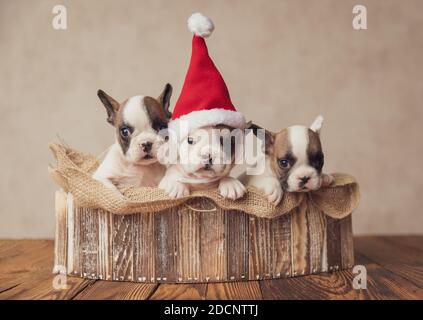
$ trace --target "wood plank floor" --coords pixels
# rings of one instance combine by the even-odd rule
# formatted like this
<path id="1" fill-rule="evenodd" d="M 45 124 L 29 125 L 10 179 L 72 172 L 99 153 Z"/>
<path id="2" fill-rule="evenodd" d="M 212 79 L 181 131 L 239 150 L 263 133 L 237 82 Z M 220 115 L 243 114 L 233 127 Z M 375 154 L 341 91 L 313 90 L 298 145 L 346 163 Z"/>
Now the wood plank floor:
<path id="1" fill-rule="evenodd" d="M 9 299 L 160 299 L 336 299 L 423 299 L 423 236 L 394 237 L 355 237 L 354 242 L 356 253 L 356 265 L 365 265 L 367 272 L 367 289 L 355 290 L 352 285 L 354 275 L 351 270 L 286 279 L 242 282 L 198 284 L 146 284 L 90 280 L 67 276 L 67 289 L 54 289 L 53 282 L 56 276 L 52 274 L 53 258 L 53 240 L 0 240 L 0 300 Z"/>

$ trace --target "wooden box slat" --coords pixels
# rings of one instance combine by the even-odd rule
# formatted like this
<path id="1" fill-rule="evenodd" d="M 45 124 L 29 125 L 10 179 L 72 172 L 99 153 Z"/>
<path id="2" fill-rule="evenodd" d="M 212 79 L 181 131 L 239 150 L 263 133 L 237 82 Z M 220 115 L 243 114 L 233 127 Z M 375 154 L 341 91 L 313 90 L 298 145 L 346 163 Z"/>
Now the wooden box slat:
<path id="1" fill-rule="evenodd" d="M 327 237 L 326 241 L 327 245 L 327 255 L 329 270 L 338 270 L 342 264 L 341 245 L 340 225 L 340 221 L 332 218 L 328 216 L 326 216 L 327 233 Z"/>
<path id="2" fill-rule="evenodd" d="M 161 282 L 186 283 L 236 281 L 290 277 L 343 269 L 352 267 L 354 260 L 351 214 L 340 221 L 329 217 L 311 203 L 305 202 L 291 212 L 274 219 L 258 218 L 238 211 L 216 208 L 212 201 L 205 199 L 192 200 L 187 204 L 163 212 L 142 214 L 117 215 L 98 209 L 77 208 L 71 195 L 58 190 L 56 197 L 56 232 L 54 272 L 66 272 L 71 275 L 94 279 L 156 283 Z"/>
<path id="3" fill-rule="evenodd" d="M 308 234 L 313 235 L 309 237 L 309 274 L 318 273 L 327 271 L 327 262 L 326 249 L 327 251 L 326 234 L 327 229 L 326 226 L 326 221 L 325 216 L 323 216 L 315 206 L 311 204 L 307 209 L 306 217 L 308 222 Z"/>
<path id="4" fill-rule="evenodd" d="M 352 219 L 351 215 L 350 215 L 340 221 L 340 227 L 341 249 L 341 266 L 353 266 L 354 262 L 354 251 L 353 240 L 352 223 Z"/>
<path id="5" fill-rule="evenodd" d="M 227 246 L 225 224 L 225 211 L 219 209 L 213 212 L 201 212 L 200 215 L 201 222 L 200 231 L 200 257 L 201 261 L 200 270 L 200 281 L 206 282 L 213 281 L 219 281 L 219 279 L 227 279 Z"/>
<path id="6" fill-rule="evenodd" d="M 56 215 L 55 246 L 54 264 L 53 271 L 55 273 L 66 273 L 67 262 L 68 258 L 67 256 L 68 240 L 67 215 L 68 198 L 66 194 L 67 193 L 57 192 L 55 196 L 55 211 Z"/>
<path id="7" fill-rule="evenodd" d="M 310 260 L 309 262 L 310 254 L 310 244 L 308 223 L 307 216 L 307 207 L 304 201 L 298 207 L 294 209 L 292 213 L 291 226 L 291 233 L 292 255 L 292 273 L 294 276 L 308 274 L 309 272 Z"/>
<path id="8" fill-rule="evenodd" d="M 176 234 L 175 230 L 177 230 L 177 210 L 173 209 L 163 213 L 154 214 L 154 223 L 156 252 L 155 257 L 155 277 L 151 278 L 151 282 L 162 281 L 176 282 L 178 277 L 177 274 L 176 255 L 179 253 L 176 247 Z"/>
<path id="9" fill-rule="evenodd" d="M 133 248 L 134 244 L 133 231 L 133 227 L 134 215 L 113 215 L 113 229 L 112 233 L 113 235 L 112 245 L 113 255 L 113 280 L 127 281 L 131 281 L 134 279 L 133 274 L 133 261 L 134 253 Z"/>
<path id="10" fill-rule="evenodd" d="M 200 277 L 200 261 L 201 257 L 200 248 L 201 243 L 200 240 L 200 212 L 192 210 L 185 207 L 181 207 L 176 214 L 177 218 L 176 237 L 175 260 L 176 258 L 177 281 L 183 281 L 187 274 L 191 276 L 184 280 L 189 281 L 198 282 Z"/>
<path id="11" fill-rule="evenodd" d="M 99 279 L 111 280 L 113 276 L 113 243 L 112 238 L 113 222 L 113 215 L 110 213 L 102 210 L 98 210 L 98 228 L 99 232 L 98 237 L 98 275 Z"/>
<path id="12" fill-rule="evenodd" d="M 231 210 L 226 212 L 226 218 L 225 216 L 226 226 L 227 261 L 227 279 L 216 279 L 217 281 L 241 279 L 249 279 L 249 261 L 250 248 L 249 245 L 249 216 L 242 212 L 241 212 Z"/>
<path id="13" fill-rule="evenodd" d="M 274 278 L 285 277 L 289 277 L 292 272 L 292 265 L 291 238 L 291 212 L 284 215 L 273 220 L 271 224 L 272 229 L 271 231 L 273 240 L 272 257 L 272 274 Z"/>
<path id="14" fill-rule="evenodd" d="M 134 215 L 133 225 L 134 243 L 134 277 L 137 282 L 148 282 L 155 278 L 155 250 L 154 215 L 155 214 L 150 213 L 146 214 L 142 214 Z"/>
<path id="15" fill-rule="evenodd" d="M 81 261 L 84 261 L 81 265 L 81 272 L 83 277 L 90 278 L 97 278 L 99 273 L 98 268 L 99 237 L 98 214 L 98 210 L 91 210 L 84 208 L 80 208 L 78 209 L 80 216 L 80 239 L 81 243 L 80 247 Z"/>
<path id="16" fill-rule="evenodd" d="M 261 219 L 253 217 L 249 217 L 249 245 L 250 249 L 249 262 L 249 279 L 256 279 L 271 278 L 272 274 L 273 261 L 274 239 L 272 231 L 272 227 L 273 221 L 268 219 Z"/>

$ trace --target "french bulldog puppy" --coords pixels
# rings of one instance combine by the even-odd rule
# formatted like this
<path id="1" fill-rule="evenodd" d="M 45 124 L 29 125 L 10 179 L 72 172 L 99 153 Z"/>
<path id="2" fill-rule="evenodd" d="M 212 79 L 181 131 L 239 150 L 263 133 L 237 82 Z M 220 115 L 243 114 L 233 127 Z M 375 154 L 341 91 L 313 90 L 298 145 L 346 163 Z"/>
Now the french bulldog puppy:
<path id="1" fill-rule="evenodd" d="M 334 178 L 330 175 L 321 173 L 324 163 L 324 155 L 322 149 L 320 138 L 320 133 L 323 121 L 323 116 L 318 116 L 309 128 L 303 126 L 297 125 L 286 128 L 277 133 L 265 132 L 264 150 L 265 156 L 265 170 L 262 175 L 252 176 L 246 176 L 246 183 L 256 187 L 264 191 L 268 198 L 269 202 L 276 206 L 282 199 L 283 191 L 294 192 L 305 192 L 318 189 L 323 186 L 328 186 L 333 182 Z M 252 125 L 250 127 L 255 133 L 259 127 Z"/>
<path id="2" fill-rule="evenodd" d="M 229 174 L 234 165 L 236 136 L 231 135 L 231 128 L 224 125 L 207 126 L 194 130 L 186 137 L 179 142 L 178 148 L 175 161 L 169 165 L 165 175 L 159 184 L 159 188 L 163 189 L 170 197 L 177 198 L 188 196 L 192 190 L 207 189 L 217 187 L 221 196 L 234 200 L 242 197 L 246 190 L 244 186 L 239 180 L 229 176 Z M 164 147 L 159 150 L 164 153 L 166 152 Z"/>
<path id="3" fill-rule="evenodd" d="M 166 167 L 159 163 L 156 156 L 158 148 L 165 141 L 159 131 L 166 128 L 172 113 L 168 110 L 173 87 L 168 83 L 158 99 L 148 96 L 134 96 L 120 103 L 100 89 L 97 93 L 107 112 L 107 121 L 116 128 L 116 141 L 109 149 L 103 161 L 92 176 L 110 188 L 134 186 L 138 187 L 149 186 L 157 186 L 166 171 Z"/>

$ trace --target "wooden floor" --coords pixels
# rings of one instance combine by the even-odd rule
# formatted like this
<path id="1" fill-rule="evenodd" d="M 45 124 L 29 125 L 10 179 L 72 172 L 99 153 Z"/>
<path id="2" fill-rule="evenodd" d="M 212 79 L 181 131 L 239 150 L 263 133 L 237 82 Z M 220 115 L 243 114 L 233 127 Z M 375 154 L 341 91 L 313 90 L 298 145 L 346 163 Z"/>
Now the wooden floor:
<path id="1" fill-rule="evenodd" d="M 48 240 L 0 240 L 0 300 L 7 299 L 423 299 L 423 237 L 408 236 L 406 237 L 359 237 L 354 240 L 356 252 L 356 264 L 366 265 L 367 271 L 367 290 L 355 290 L 352 286 L 352 281 L 355 275 L 349 270 L 325 274 L 287 279 L 243 282 L 199 284 L 143 284 L 89 280 L 72 277 L 67 278 L 68 289 L 55 290 L 51 284 L 55 276 L 51 274 L 53 263 L 53 242 Z"/>

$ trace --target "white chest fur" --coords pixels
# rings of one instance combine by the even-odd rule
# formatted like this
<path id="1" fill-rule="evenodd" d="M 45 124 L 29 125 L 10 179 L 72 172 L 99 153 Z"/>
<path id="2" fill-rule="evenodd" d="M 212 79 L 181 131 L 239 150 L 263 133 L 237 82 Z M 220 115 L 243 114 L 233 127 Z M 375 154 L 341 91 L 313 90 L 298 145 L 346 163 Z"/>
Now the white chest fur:
<path id="1" fill-rule="evenodd" d="M 127 161 L 122 154 L 119 144 L 115 143 L 111 147 L 103 161 L 94 174 L 93 177 L 110 187 L 114 186 L 127 187 L 131 186 L 142 187 L 156 187 L 165 174 L 166 168 L 158 162 L 147 165 L 135 165 Z"/>

